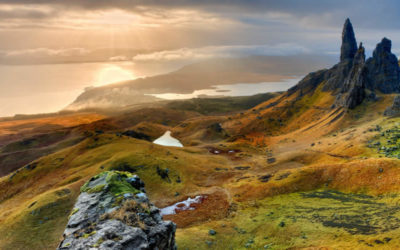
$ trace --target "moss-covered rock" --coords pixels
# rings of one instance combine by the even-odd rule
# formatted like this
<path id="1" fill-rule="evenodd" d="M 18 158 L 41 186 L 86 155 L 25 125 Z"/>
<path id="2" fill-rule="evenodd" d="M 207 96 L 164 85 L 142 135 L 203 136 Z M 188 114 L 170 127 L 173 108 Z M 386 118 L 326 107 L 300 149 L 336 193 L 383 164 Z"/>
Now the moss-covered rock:
<path id="1" fill-rule="evenodd" d="M 64 240 L 59 244 L 59 249 L 175 249 L 175 224 L 171 222 L 162 220 L 159 209 L 149 202 L 144 189 L 144 184 L 139 177 L 128 172 L 116 171 L 106 171 L 95 176 L 82 186 L 80 195 L 71 213 L 67 227 L 64 232 Z"/>

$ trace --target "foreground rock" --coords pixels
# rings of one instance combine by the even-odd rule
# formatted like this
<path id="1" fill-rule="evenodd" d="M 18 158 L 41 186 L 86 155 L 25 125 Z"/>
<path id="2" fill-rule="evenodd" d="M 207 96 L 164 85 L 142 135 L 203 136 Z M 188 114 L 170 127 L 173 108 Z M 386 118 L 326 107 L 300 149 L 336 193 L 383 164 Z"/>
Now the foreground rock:
<path id="1" fill-rule="evenodd" d="M 176 228 L 175 224 L 169 221 L 163 221 L 159 209 L 149 202 L 144 189 L 144 184 L 138 177 L 127 172 L 112 171 L 108 171 L 91 178 L 81 189 L 81 193 L 73 209 L 68 223 L 63 235 L 64 239 L 60 244 L 58 249 L 172 249 L 176 249 L 175 242 L 175 232 Z"/>

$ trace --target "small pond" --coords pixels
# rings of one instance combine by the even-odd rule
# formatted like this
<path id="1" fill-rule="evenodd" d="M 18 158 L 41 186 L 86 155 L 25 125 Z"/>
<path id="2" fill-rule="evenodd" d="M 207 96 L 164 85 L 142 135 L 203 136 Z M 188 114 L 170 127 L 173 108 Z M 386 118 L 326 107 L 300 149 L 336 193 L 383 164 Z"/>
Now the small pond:
<path id="1" fill-rule="evenodd" d="M 167 146 L 182 147 L 184 146 L 180 143 L 180 141 L 175 138 L 174 139 L 171 135 L 171 131 L 166 131 L 162 136 L 152 142 L 159 145 Z"/>
<path id="2" fill-rule="evenodd" d="M 179 202 L 167 207 L 161 209 L 161 215 L 170 215 L 175 214 L 181 211 L 190 210 L 195 210 L 195 205 L 198 204 L 202 203 L 205 197 L 200 195 L 193 198 L 190 198 L 190 197 L 186 200 Z"/>

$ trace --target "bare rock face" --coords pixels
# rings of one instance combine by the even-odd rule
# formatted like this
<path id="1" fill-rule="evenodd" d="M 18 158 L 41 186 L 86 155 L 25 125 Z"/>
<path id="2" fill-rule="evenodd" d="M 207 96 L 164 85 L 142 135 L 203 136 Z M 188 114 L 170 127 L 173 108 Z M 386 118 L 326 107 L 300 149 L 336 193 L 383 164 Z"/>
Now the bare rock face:
<path id="1" fill-rule="evenodd" d="M 353 60 L 357 52 L 357 48 L 356 41 L 352 25 L 349 19 L 346 19 L 345 23 L 343 27 L 341 51 L 340 62 L 335 65 L 331 68 L 322 70 L 308 74 L 305 78 L 300 81 L 297 85 L 288 90 L 289 95 L 293 93 L 298 90 L 305 94 L 316 89 L 321 83 L 323 84 L 322 91 L 329 91 L 336 95 L 336 94 L 343 93 L 342 89 L 352 69 L 353 65 Z"/>
<path id="2" fill-rule="evenodd" d="M 334 93 L 335 94 L 339 92 L 343 86 L 346 79 L 353 65 L 353 61 L 352 59 L 348 59 L 343 61 L 342 61 L 335 65 L 327 72 L 324 87 L 323 85 L 323 90 L 326 91 L 330 91 Z"/>
<path id="3" fill-rule="evenodd" d="M 306 94 L 312 91 L 322 82 L 327 78 L 327 74 L 329 74 L 329 70 L 325 69 L 314 72 L 312 72 L 306 75 L 299 83 L 292 87 L 287 91 L 288 95 L 290 95 L 296 92 L 296 91 L 300 91 L 301 96 Z"/>
<path id="4" fill-rule="evenodd" d="M 348 75 L 340 92 L 337 96 L 335 103 L 336 106 L 341 107 L 353 109 L 357 106 L 362 103 L 365 97 L 365 84 L 367 77 L 367 69 L 365 66 L 365 50 L 361 43 L 353 61 L 353 65 Z"/>
<path id="5" fill-rule="evenodd" d="M 175 240 L 175 232 L 176 228 L 175 224 L 169 221 L 163 221 L 159 209 L 149 202 L 144 189 L 144 184 L 138 177 L 127 172 L 113 171 L 106 171 L 90 179 L 81 189 L 81 193 L 74 207 L 63 235 L 64 238 L 60 244 L 58 249 L 84 250 L 85 249 L 102 249 L 106 250 L 139 249 L 176 249 Z"/>
<path id="6" fill-rule="evenodd" d="M 368 78 L 367 88 L 373 90 L 378 90 L 383 93 L 387 93 L 400 92 L 400 70 L 398 60 L 396 56 L 391 52 L 391 42 L 388 38 L 383 38 L 381 42 L 377 44 L 372 57 L 367 60 L 366 65 L 369 71 Z"/>
<path id="7" fill-rule="evenodd" d="M 400 95 L 397 95 L 394 99 L 392 106 L 388 107 L 384 112 L 384 115 L 387 116 L 392 116 L 399 115 L 400 113 Z"/>
<path id="8" fill-rule="evenodd" d="M 357 44 L 354 32 L 353 27 L 349 19 L 350 18 L 347 18 L 344 25 L 342 33 L 342 39 L 340 62 L 350 59 L 353 59 L 357 51 Z"/>
<path id="9" fill-rule="evenodd" d="M 340 62 L 331 68 L 326 75 L 326 82 L 323 88 L 324 91 L 332 91 L 336 93 L 340 92 L 347 77 L 352 68 L 354 56 L 356 55 L 357 49 L 357 45 L 353 27 L 349 19 L 347 18 L 344 24 L 342 34 L 342 42 L 341 49 Z"/>

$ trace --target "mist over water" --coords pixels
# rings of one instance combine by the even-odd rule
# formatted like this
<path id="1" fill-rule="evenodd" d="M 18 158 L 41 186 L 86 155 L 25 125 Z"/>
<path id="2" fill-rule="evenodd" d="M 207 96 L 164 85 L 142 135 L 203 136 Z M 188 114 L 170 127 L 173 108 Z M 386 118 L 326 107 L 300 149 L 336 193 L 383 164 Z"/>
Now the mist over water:
<path id="1" fill-rule="evenodd" d="M 133 62 L 100 62 L 98 63 L 81 63 L 59 64 L 31 65 L 0 65 L 0 117 L 11 116 L 18 114 L 31 114 L 55 112 L 62 110 L 71 103 L 88 87 L 101 86 L 120 81 L 135 79 L 141 77 L 151 76 L 168 73 L 178 69 L 182 65 L 172 65 L 163 63 L 153 64 L 149 63 L 137 64 Z M 298 82 L 298 78 L 284 80 L 281 82 L 244 83 L 225 85 L 217 85 L 207 89 L 199 89 L 190 94 L 168 93 L 153 95 L 163 99 L 185 99 L 199 97 L 204 95 L 211 96 L 237 96 L 252 95 L 260 93 L 280 91 L 284 91 Z"/>
<path id="2" fill-rule="evenodd" d="M 16 114 L 30 114 L 56 112 L 62 109 L 75 100 L 76 97 L 83 92 L 85 88 L 93 86 L 99 86 L 123 80 L 133 79 L 139 77 L 166 73 L 176 69 L 167 66 L 153 65 L 138 65 L 131 62 L 106 62 L 102 63 L 81 63 L 59 64 L 29 65 L 0 65 L 0 117 L 9 116 Z"/>

